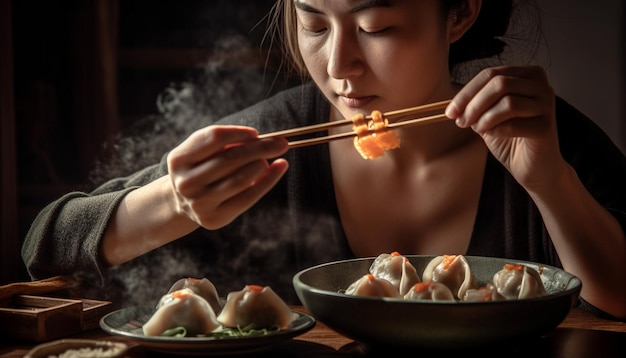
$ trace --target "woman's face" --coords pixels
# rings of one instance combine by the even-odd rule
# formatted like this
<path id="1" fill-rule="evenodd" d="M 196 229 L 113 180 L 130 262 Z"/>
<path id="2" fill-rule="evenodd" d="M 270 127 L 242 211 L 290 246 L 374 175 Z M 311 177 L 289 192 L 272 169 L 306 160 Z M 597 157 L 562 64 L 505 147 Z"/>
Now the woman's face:
<path id="1" fill-rule="evenodd" d="M 286 0 L 295 2 L 299 48 L 310 75 L 342 116 L 348 118 L 357 113 L 370 112 L 375 109 L 386 111 L 413 106 L 432 101 L 444 99 L 452 95 L 452 86 L 448 69 L 448 43 L 446 25 L 441 15 L 437 0 Z"/>

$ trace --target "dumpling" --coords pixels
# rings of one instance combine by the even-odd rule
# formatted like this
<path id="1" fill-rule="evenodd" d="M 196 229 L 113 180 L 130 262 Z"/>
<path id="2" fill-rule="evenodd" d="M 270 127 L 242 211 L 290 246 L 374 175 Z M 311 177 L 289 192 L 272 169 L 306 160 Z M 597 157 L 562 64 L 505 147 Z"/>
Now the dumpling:
<path id="1" fill-rule="evenodd" d="M 204 298 L 211 306 L 216 314 L 220 312 L 223 306 L 216 289 L 213 283 L 206 278 L 199 279 L 197 278 L 182 278 L 175 282 L 170 288 L 168 292 L 169 293 L 185 288 L 189 288 L 197 294 Z"/>
<path id="2" fill-rule="evenodd" d="M 186 288 L 168 293 L 161 298 L 157 306 L 157 310 L 143 326 L 142 329 L 145 336 L 160 336 L 167 330 L 179 327 L 184 327 L 186 331 L 186 336 L 194 336 L 208 334 L 221 327 L 220 323 L 217 321 L 215 313 L 207 301 L 190 289 Z"/>
<path id="3" fill-rule="evenodd" d="M 431 281 L 445 284 L 452 292 L 457 300 L 462 298 L 467 290 L 473 288 L 477 288 L 476 281 L 472 273 L 469 265 L 466 259 L 463 255 L 444 255 L 436 257 L 430 261 L 424 270 L 422 277 L 423 282 Z"/>
<path id="4" fill-rule="evenodd" d="M 473 288 L 467 290 L 462 298 L 463 301 L 474 302 L 502 301 L 506 298 L 499 293 L 494 285 L 489 283 L 484 286 L 475 289 Z"/>
<path id="5" fill-rule="evenodd" d="M 493 283 L 499 293 L 508 299 L 520 299 L 537 297 L 545 295 L 546 291 L 539 274 L 536 270 L 525 265 L 519 264 L 505 264 L 501 270 L 494 274 L 493 279 Z"/>
<path id="6" fill-rule="evenodd" d="M 385 279 L 379 278 L 371 274 L 366 274 L 351 284 L 344 293 L 349 295 L 375 297 L 383 297 L 400 298 L 402 297 L 394 285 Z"/>
<path id="7" fill-rule="evenodd" d="M 404 300 L 417 300 L 440 301 L 455 301 L 455 298 L 453 294 L 447 286 L 443 284 L 435 282 L 422 282 L 414 285 L 404 296 Z"/>
<path id="8" fill-rule="evenodd" d="M 399 292 L 402 295 L 406 294 L 415 284 L 421 282 L 415 268 L 408 259 L 397 252 L 393 252 L 390 254 L 385 253 L 379 255 L 374 261 L 370 267 L 369 272 L 375 276 L 389 281 Z"/>
<path id="9" fill-rule="evenodd" d="M 294 320 L 297 316 L 278 295 L 268 286 L 247 285 L 242 290 L 230 292 L 227 297 L 226 304 L 216 319 L 224 326 L 233 328 L 235 327 L 261 329 L 266 328 L 276 328 L 283 329 L 288 327 Z"/>

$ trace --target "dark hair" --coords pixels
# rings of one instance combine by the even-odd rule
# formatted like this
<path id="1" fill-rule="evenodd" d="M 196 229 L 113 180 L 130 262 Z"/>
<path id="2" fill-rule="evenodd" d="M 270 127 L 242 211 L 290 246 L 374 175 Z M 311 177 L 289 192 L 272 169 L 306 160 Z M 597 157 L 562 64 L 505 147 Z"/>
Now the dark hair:
<path id="1" fill-rule="evenodd" d="M 513 0 L 483 0 L 480 12 L 474 24 L 464 35 L 461 39 L 451 45 L 450 49 L 449 64 L 451 71 L 460 63 L 493 57 L 499 55 L 504 51 L 506 44 L 502 39 L 507 31 L 513 10 Z M 307 71 L 299 51 L 297 40 L 295 8 L 292 0 L 277 0 L 268 16 L 268 33 L 265 35 L 271 37 L 270 49 L 273 45 L 273 40 L 281 42 L 283 56 L 288 72 L 294 72 L 303 76 L 307 76 Z M 466 5 L 466 0 L 440 0 L 443 19 L 447 21 L 450 15 L 463 12 Z"/>
<path id="2" fill-rule="evenodd" d="M 513 7 L 513 0 L 483 0 L 481 8 L 478 16 L 471 28 L 457 41 L 450 45 L 449 64 L 449 69 L 454 69 L 458 64 L 469 61 L 487 58 L 499 55 L 504 51 L 506 44 L 502 39 L 508 29 Z M 442 0 L 441 3 L 445 18 L 457 12 L 463 12 L 466 4 L 465 0 Z"/>

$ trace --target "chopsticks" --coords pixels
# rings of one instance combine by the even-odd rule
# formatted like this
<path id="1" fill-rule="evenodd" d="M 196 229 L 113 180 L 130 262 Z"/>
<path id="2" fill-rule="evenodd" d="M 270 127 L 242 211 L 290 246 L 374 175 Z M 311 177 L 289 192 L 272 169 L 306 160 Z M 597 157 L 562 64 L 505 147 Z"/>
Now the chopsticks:
<path id="1" fill-rule="evenodd" d="M 302 127 L 285 130 L 262 134 L 257 137 L 261 139 L 265 138 L 282 137 L 288 138 L 293 136 L 307 134 L 324 130 L 335 127 L 354 123 L 352 119 L 343 119 L 341 120 Z M 383 117 L 390 120 L 395 119 L 416 116 L 438 110 L 444 110 L 451 100 L 445 100 L 438 102 L 383 113 Z M 321 137 L 291 141 L 288 142 L 290 148 L 295 148 L 319 144 L 341 139 L 353 137 L 357 135 L 354 131 L 340 133 Z M 441 113 L 437 114 L 424 116 L 407 120 L 389 123 L 386 128 L 390 129 L 421 124 L 438 122 L 451 119 Z M 368 121 L 372 119 L 370 114 L 364 118 Z"/>

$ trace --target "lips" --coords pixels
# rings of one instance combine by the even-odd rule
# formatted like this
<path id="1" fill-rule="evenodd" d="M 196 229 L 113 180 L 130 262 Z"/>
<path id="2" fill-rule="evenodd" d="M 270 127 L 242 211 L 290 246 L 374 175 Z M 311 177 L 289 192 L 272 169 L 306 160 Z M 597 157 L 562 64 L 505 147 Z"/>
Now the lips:
<path id="1" fill-rule="evenodd" d="M 339 95 L 340 100 L 348 107 L 351 108 L 361 108 L 366 106 L 376 98 L 373 96 L 362 96 L 364 97 L 345 95 Z"/>

